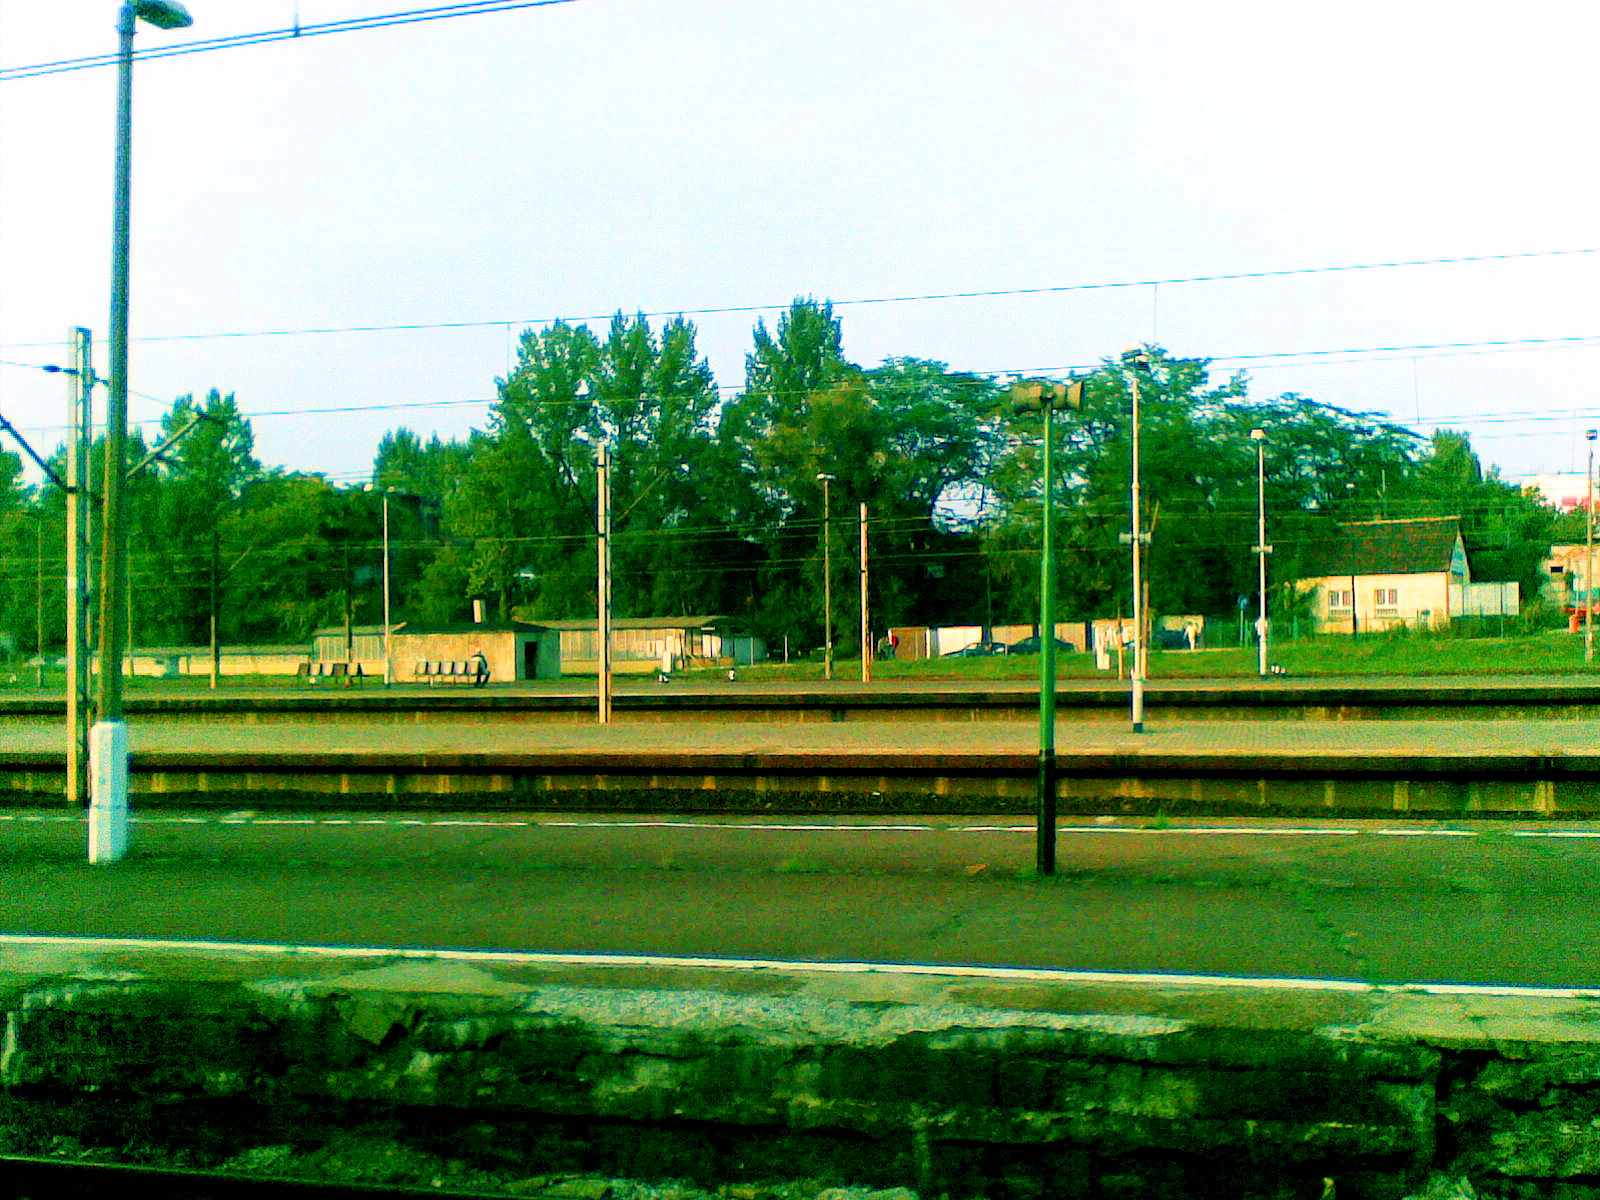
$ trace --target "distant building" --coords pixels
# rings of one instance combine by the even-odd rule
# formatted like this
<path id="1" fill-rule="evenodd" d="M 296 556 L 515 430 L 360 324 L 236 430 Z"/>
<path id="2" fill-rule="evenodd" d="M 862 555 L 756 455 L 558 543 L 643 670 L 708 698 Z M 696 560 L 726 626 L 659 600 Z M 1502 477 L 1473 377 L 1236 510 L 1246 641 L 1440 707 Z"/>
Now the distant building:
<path id="1" fill-rule="evenodd" d="M 1305 553 L 1298 589 L 1311 598 L 1315 631 L 1327 633 L 1365 633 L 1400 627 L 1438 629 L 1463 616 L 1514 615 L 1519 608 L 1515 583 L 1473 583 L 1457 517 L 1367 521 L 1338 526 L 1334 534 Z"/>
<path id="2" fill-rule="evenodd" d="M 1541 595 L 1551 604 L 1565 608 L 1581 608 L 1587 601 L 1600 598 L 1594 596 L 1588 577 L 1588 550 L 1585 544 L 1551 546 L 1550 554 L 1541 562 Z M 1600 565 L 1600 551 L 1596 551 L 1596 562 Z"/>
<path id="3" fill-rule="evenodd" d="M 1569 472 L 1523 476 L 1518 483 L 1525 490 L 1531 489 L 1538 492 L 1544 501 L 1562 512 L 1585 509 L 1588 494 L 1585 476 L 1582 472 Z"/>
<path id="4" fill-rule="evenodd" d="M 765 641 L 751 634 L 743 622 L 721 614 L 675 617 L 613 618 L 611 625 L 611 656 L 613 673 L 653 673 L 666 665 L 669 670 L 699 667 L 729 667 L 767 661 Z M 598 618 L 540 621 L 541 626 L 559 632 L 561 671 L 567 674 L 592 674 L 598 671 Z"/>

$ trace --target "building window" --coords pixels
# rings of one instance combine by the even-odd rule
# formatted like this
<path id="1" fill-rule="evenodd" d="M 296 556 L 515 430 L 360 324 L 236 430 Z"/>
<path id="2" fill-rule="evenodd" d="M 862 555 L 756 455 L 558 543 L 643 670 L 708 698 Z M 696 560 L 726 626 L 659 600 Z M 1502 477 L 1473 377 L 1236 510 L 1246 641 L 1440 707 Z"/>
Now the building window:
<path id="1" fill-rule="evenodd" d="M 1329 588 L 1328 594 L 1329 611 L 1341 611 L 1348 612 L 1352 608 L 1354 592 L 1350 590 L 1335 589 Z"/>
<path id="2" fill-rule="evenodd" d="M 1398 588 L 1375 588 L 1374 593 L 1374 615 L 1380 617 L 1397 617 L 1399 613 Z"/>

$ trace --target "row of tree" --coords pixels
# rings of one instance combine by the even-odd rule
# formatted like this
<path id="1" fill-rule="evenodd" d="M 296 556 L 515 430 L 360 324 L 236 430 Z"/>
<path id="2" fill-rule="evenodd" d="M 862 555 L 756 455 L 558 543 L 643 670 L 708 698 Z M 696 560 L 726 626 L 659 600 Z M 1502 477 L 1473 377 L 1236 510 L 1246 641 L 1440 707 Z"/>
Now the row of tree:
<path id="1" fill-rule="evenodd" d="M 688 321 L 616 316 L 602 335 L 565 322 L 522 334 L 516 369 L 501 381 L 488 427 L 461 441 L 425 440 L 399 427 L 378 446 L 371 485 L 350 488 L 257 461 L 249 425 L 230 394 L 180 398 L 164 421 L 163 436 L 194 428 L 131 480 L 131 622 L 140 645 L 204 644 L 214 610 L 227 643 L 305 642 L 314 627 L 381 620 L 381 525 L 387 507 L 396 619 L 437 624 L 465 619 L 471 598 L 486 598 L 498 618 L 579 618 L 595 612 L 596 447 L 611 446 L 615 613 L 626 616 L 722 613 L 744 618 L 771 642 L 813 647 L 821 640 L 824 538 L 832 554 L 837 630 L 853 629 L 856 530 L 860 504 L 869 516 L 873 625 L 1027 622 L 1038 609 L 1041 496 L 1040 419 L 1013 412 L 1009 382 L 907 357 L 865 369 L 846 360 L 832 305 L 800 299 L 771 327 L 757 321 L 742 388 L 724 399 Z M 1250 429 L 1266 430 L 1266 500 L 1279 583 L 1296 578 L 1298 562 L 1347 520 L 1459 514 L 1475 578 L 1515 579 L 1536 595 L 1539 559 L 1562 532 L 1555 511 L 1482 469 L 1465 435 L 1441 431 L 1429 442 L 1386 420 L 1289 395 L 1253 400 L 1241 375 L 1213 382 L 1206 363 L 1151 350 L 1151 371 L 1141 379 L 1141 467 L 1154 610 L 1221 615 L 1255 592 L 1256 460 Z M 1056 422 L 1059 611 L 1065 620 L 1127 613 L 1131 602 L 1124 533 L 1129 529 L 1131 372 L 1111 359 L 1087 378 L 1083 407 Z M 42 614 L 46 647 L 61 644 L 64 504 L 56 488 L 24 486 L 18 456 L 0 453 L 0 635 L 31 651 Z M 1273 604 L 1288 612 L 1293 589 L 1277 587 Z"/>

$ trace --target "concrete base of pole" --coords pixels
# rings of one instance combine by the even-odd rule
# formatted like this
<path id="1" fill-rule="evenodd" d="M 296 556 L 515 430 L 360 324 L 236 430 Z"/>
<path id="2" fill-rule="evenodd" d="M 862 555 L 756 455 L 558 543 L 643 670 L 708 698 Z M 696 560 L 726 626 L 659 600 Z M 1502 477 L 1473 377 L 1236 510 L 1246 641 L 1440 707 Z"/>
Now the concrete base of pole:
<path id="1" fill-rule="evenodd" d="M 1132 681 L 1131 724 L 1131 730 L 1135 733 L 1143 732 L 1144 712 L 1144 681 L 1142 677 L 1136 675 Z"/>
<path id="2" fill-rule="evenodd" d="M 91 802 L 90 800 L 88 831 L 88 861 L 92 864 L 118 862 L 126 853 L 129 841 L 129 811 L 128 796 L 130 740 L 128 726 L 122 721 L 95 722 L 89 732 Z"/>

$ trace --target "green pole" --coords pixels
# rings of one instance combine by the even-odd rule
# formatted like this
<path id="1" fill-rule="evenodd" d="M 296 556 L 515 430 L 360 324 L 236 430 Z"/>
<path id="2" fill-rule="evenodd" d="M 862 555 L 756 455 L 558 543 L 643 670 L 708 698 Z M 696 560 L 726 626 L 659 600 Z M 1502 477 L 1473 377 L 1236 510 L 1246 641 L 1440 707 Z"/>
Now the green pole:
<path id="1" fill-rule="evenodd" d="M 1054 875 L 1056 863 L 1055 640 L 1054 634 L 1053 463 L 1053 406 L 1047 396 L 1043 408 L 1043 483 L 1040 644 L 1041 649 L 1039 782 L 1036 836 L 1036 869 L 1041 876 Z"/>

